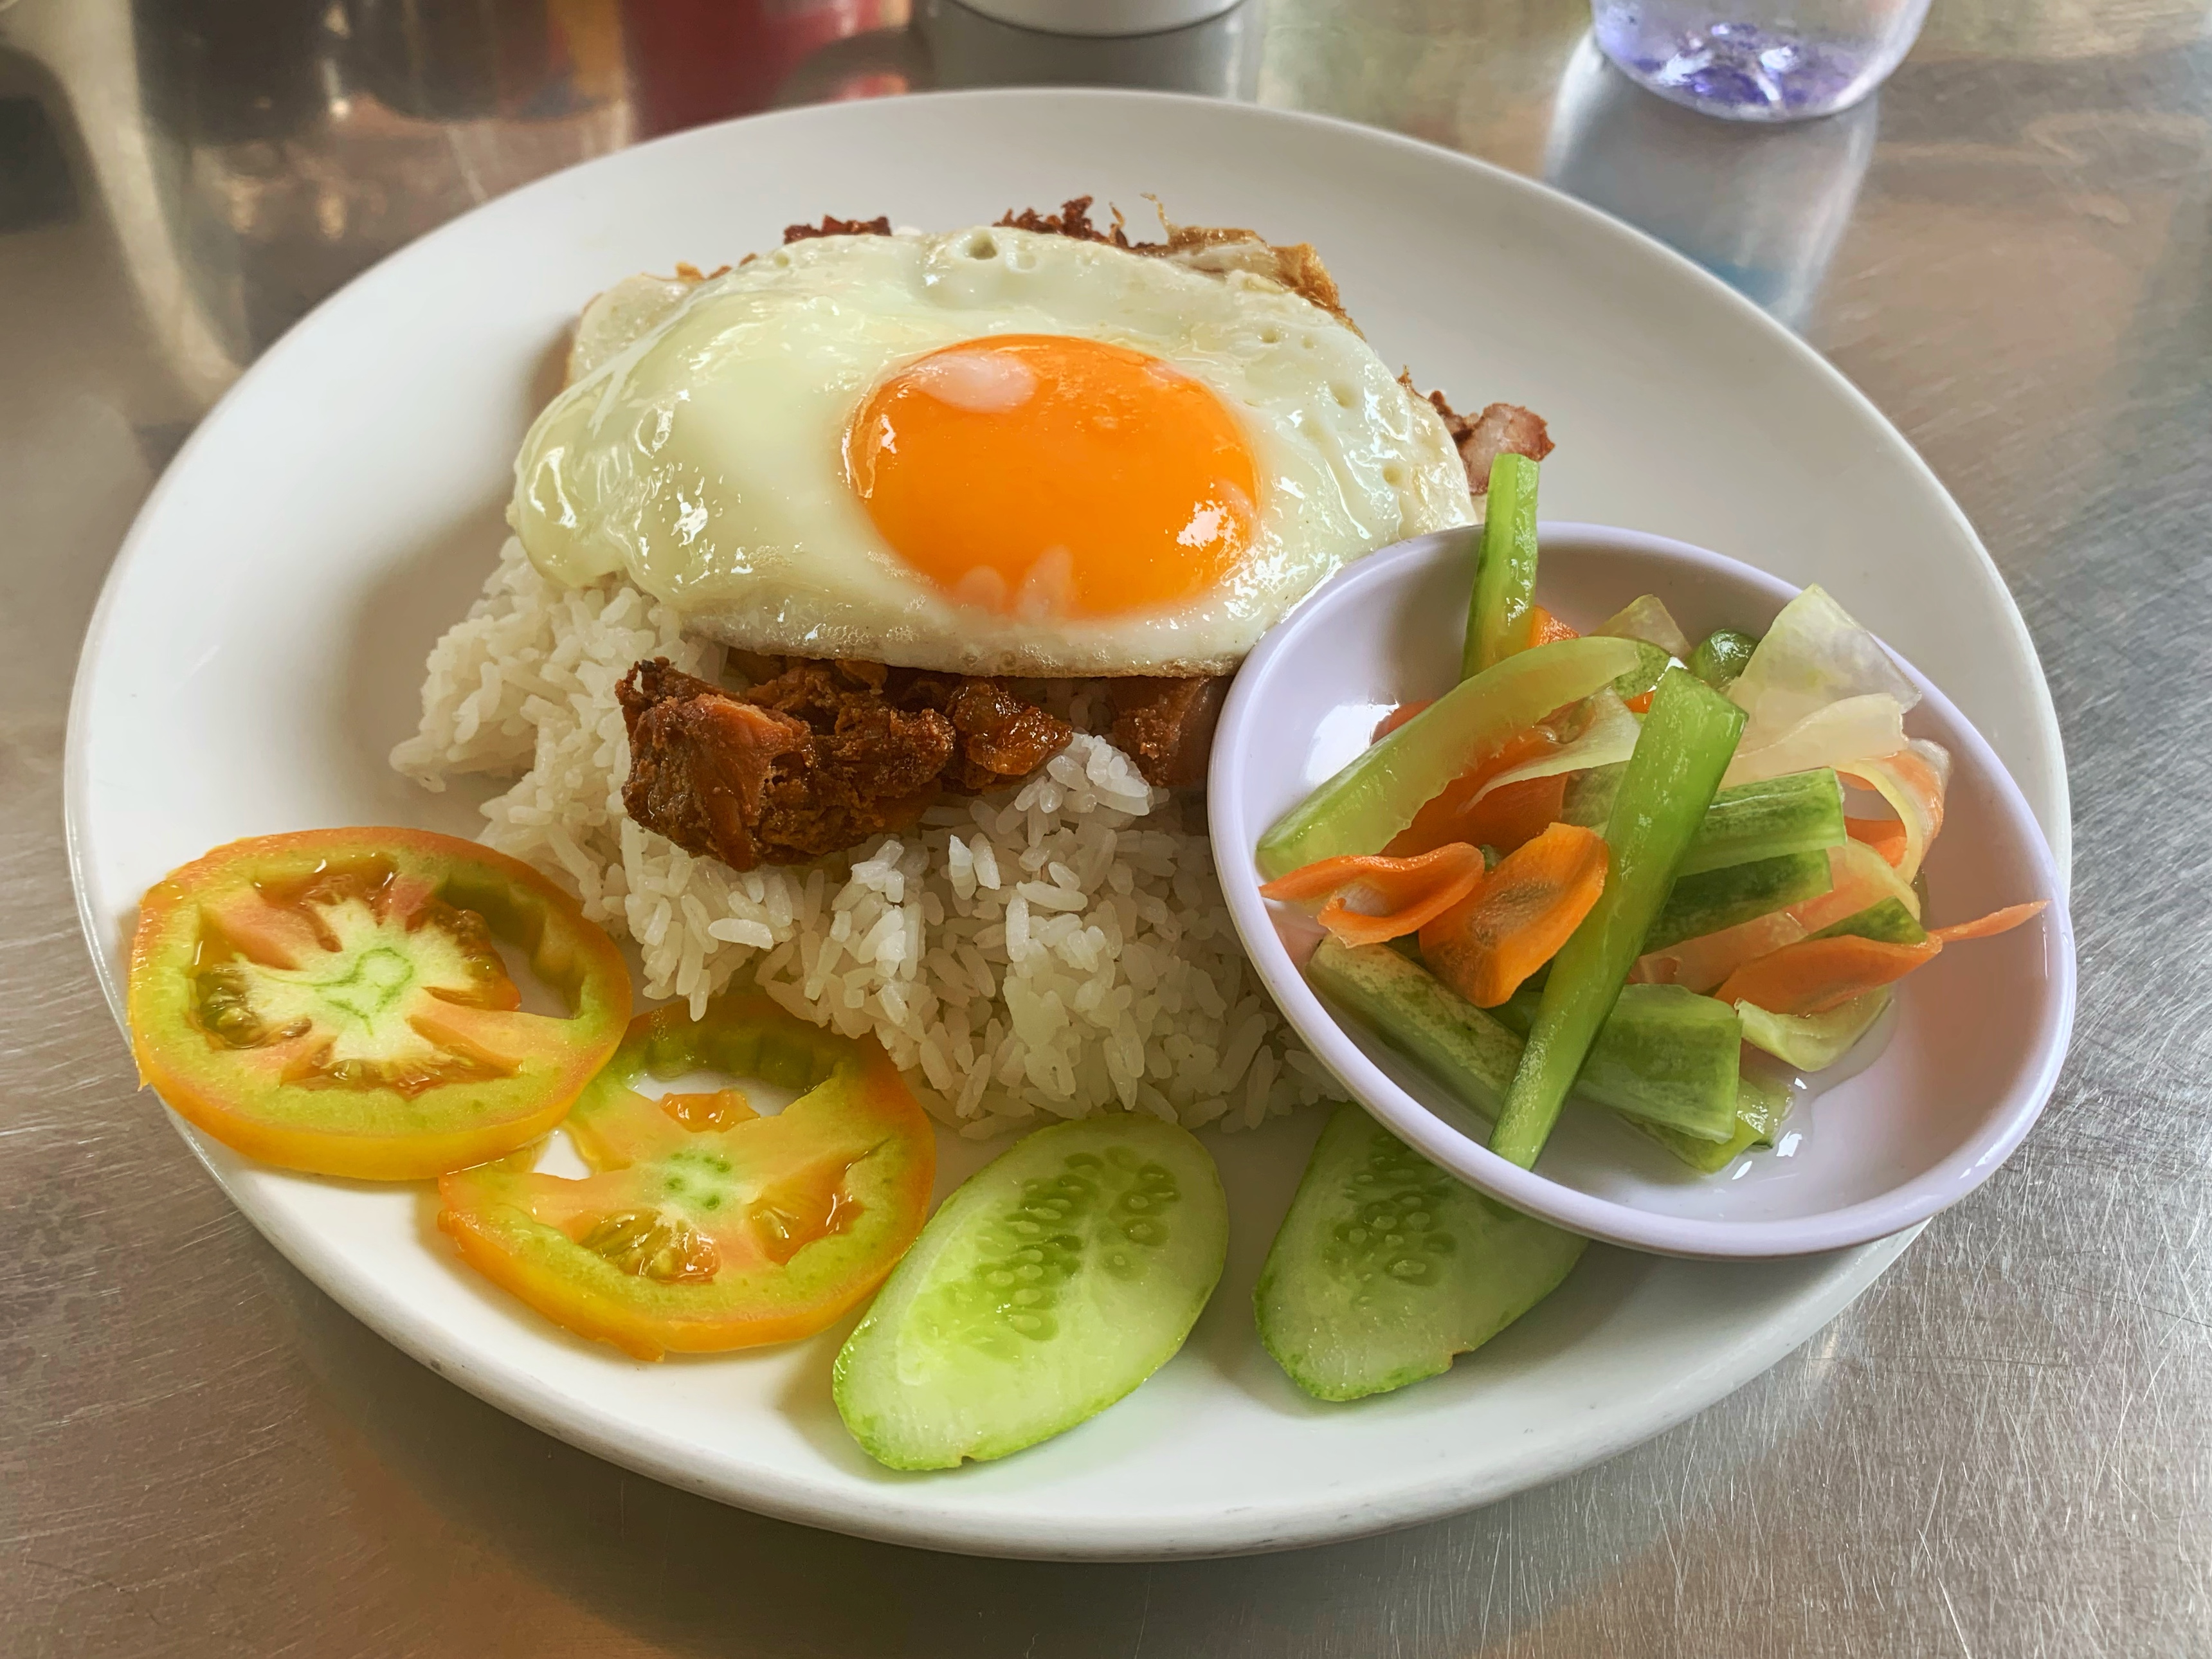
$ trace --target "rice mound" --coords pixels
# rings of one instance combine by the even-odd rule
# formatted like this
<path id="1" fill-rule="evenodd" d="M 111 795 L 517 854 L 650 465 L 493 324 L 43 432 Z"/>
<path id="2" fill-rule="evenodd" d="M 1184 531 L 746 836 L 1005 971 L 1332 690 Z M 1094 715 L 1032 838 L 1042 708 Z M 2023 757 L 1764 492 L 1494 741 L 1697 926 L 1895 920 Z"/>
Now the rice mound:
<path id="1" fill-rule="evenodd" d="M 430 653 L 418 733 L 392 751 L 393 767 L 436 791 L 455 773 L 520 775 L 514 787 L 485 804 L 484 842 L 538 866 L 578 893 L 587 916 L 640 948 L 647 997 L 685 999 L 695 1012 L 740 972 L 793 1013 L 849 1036 L 875 1035 L 932 1114 L 969 1137 L 991 1136 L 1037 1120 L 1139 1109 L 1187 1126 L 1245 1127 L 1340 1091 L 1295 1040 L 1249 969 L 1229 916 L 1205 836 L 1109 743 L 1086 732 L 1018 789 L 933 807 L 915 829 L 808 867 L 735 871 L 684 850 L 626 817 L 619 796 L 630 757 L 615 687 L 638 659 L 663 655 L 684 672 L 714 679 L 723 665 L 720 647 L 684 636 L 676 613 L 618 578 L 568 590 L 545 581 L 511 538 L 482 596 Z M 1059 687 L 1054 708 L 1082 727 L 1092 714 L 1079 691 Z"/>

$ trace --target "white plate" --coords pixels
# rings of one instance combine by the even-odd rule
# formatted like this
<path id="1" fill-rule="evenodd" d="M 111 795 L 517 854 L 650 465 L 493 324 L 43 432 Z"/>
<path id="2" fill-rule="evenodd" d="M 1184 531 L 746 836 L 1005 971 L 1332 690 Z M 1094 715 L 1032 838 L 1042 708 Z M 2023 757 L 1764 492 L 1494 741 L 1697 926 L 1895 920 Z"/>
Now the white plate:
<path id="1" fill-rule="evenodd" d="M 1384 1123 L 1438 1164 L 1499 1199 L 1572 1231 L 1632 1248 L 1693 1256 L 1774 1258 L 1858 1245 L 1923 1221 L 1986 1181 L 2029 1130 L 2056 1083 L 2073 1021 L 2075 962 L 2064 890 L 2029 807 L 1992 753 L 1940 690 L 1905 663 L 1923 698 L 1905 719 L 1908 732 L 1940 742 L 1954 758 L 1943 830 L 1926 863 L 1932 926 L 2040 899 L 2045 912 L 2006 935 L 1948 953 L 1901 987 L 1893 1012 L 1791 1111 L 1777 1152 L 1752 1153 L 1712 1176 L 1699 1175 L 1608 1112 L 1570 1106 L 1530 1170 L 1490 1152 L 1487 1126 L 1383 1039 L 1331 1012 L 1304 980 L 1292 945 L 1310 949 L 1320 931 L 1307 915 L 1262 899 L 1254 848 L 1263 830 L 1365 747 L 1381 713 L 1453 684 L 1463 641 L 1473 532 L 1445 532 L 1412 539 L 1340 571 L 1269 635 L 1238 673 L 1216 734 L 1208 790 L 1209 832 L 1229 905 L 1255 969 L 1314 1054 Z M 1571 626 L 1593 628 L 1640 592 L 1659 594 L 1691 639 L 1727 625 L 1763 634 L 1795 589 L 1739 562 L 1642 532 L 1548 522 L 1542 526 L 1539 597 Z"/>
<path id="2" fill-rule="evenodd" d="M 2066 793 L 2051 703 L 2017 613 L 1958 509 L 1895 432 L 1818 357 L 1728 289 L 1650 241 L 1537 186 L 1439 149 L 1337 122 L 1169 96 L 1056 89 L 948 95 L 811 107 L 684 135 L 610 157 L 505 197 L 413 245 L 329 301 L 270 350 L 203 424 L 149 501 L 114 568 L 88 637 L 72 712 L 66 786 L 72 859 L 86 929 L 112 1000 L 137 896 L 167 869 L 222 841 L 289 828 L 395 820 L 469 833 L 469 802 L 425 795 L 384 769 L 385 750 L 412 727 L 421 660 L 491 566 L 512 457 L 578 304 L 623 274 L 735 257 L 825 211 L 951 227 L 1085 191 L 1136 209 L 1154 191 L 1186 222 L 1246 224 L 1321 246 L 1376 348 L 1469 403 L 1505 398 L 1542 410 L 1562 446 L 1546 468 L 1547 507 L 1563 516 L 1643 526 L 1831 586 L 1852 611 L 1940 678 L 2019 778 L 2065 866 Z M 1709 1266 L 1594 1250 L 1565 1291 L 1448 1377 L 1353 1407 L 1322 1407 L 1297 1395 L 1251 1338 L 1248 1290 L 1318 1120 L 1218 1142 L 1237 1220 L 1230 1272 L 1187 1352 L 1133 1397 L 1075 1432 L 1002 1462 L 933 1477 L 886 1474 L 846 1442 L 826 1400 L 826 1368 L 837 1336 L 751 1357 L 644 1366 L 565 1338 L 464 1272 L 432 1233 L 424 1194 L 271 1174 L 193 1141 L 240 1207 L 305 1272 L 380 1333 L 471 1389 L 559 1436 L 655 1476 L 769 1513 L 863 1534 L 971 1552 L 1066 1557 L 1194 1555 L 1315 1542 L 1434 1517 L 1566 1473 L 1625 1448 L 1718 1399 L 1797 1346 L 1871 1282 L 1903 1242 L 1792 1263 Z"/>

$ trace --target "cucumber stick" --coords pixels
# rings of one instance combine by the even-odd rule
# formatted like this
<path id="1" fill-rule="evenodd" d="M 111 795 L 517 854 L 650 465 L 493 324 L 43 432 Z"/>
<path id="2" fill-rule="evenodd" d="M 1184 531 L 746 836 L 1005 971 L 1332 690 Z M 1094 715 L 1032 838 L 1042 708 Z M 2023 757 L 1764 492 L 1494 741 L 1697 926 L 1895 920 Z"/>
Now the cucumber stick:
<path id="1" fill-rule="evenodd" d="M 1346 1401 L 1393 1389 L 1445 1370 L 1456 1355 L 1480 1346 L 1554 1290 L 1580 1257 L 1587 1241 L 1511 1210 L 1475 1192 L 1411 1150 L 1355 1104 L 1339 1107 L 1321 1136 L 1255 1288 L 1255 1313 L 1262 1343 L 1299 1388 L 1322 1400 Z"/>
<path id="2" fill-rule="evenodd" d="M 1717 792 L 1745 722 L 1744 712 L 1680 669 L 1663 676 L 1621 781 L 1606 834 L 1610 855 L 1607 879 L 1596 902 L 1555 957 L 1524 1052 L 1492 1137 L 1492 1150 L 1525 1168 L 1533 1166 L 1665 900 Z"/>
<path id="3" fill-rule="evenodd" d="M 1485 1118 L 1496 1119 L 1521 1057 L 1522 1039 L 1490 1014 L 1469 1004 L 1419 963 L 1386 945 L 1347 946 L 1331 936 L 1322 939 L 1309 961 L 1306 975 L 1321 993 L 1387 1039 L 1448 1088 L 1459 1101 Z"/>
<path id="4" fill-rule="evenodd" d="M 1326 938 L 1309 961 L 1308 976 L 1324 995 L 1393 1042 L 1479 1115 L 1496 1119 L 1521 1057 L 1522 1040 L 1541 994 L 1526 989 L 1495 1012 L 1469 1005 L 1419 964 L 1385 945 L 1351 947 Z M 1627 1115 L 1668 1125 L 1697 1138 L 1722 1138 L 1733 1132 L 1740 1035 L 1737 1015 L 1729 1006 L 1674 986 L 1628 987 L 1596 1040 L 1575 1086 L 1586 1097 Z"/>
<path id="5" fill-rule="evenodd" d="M 1114 1115 L 1055 1125 L 1029 1135 L 963 1183 L 932 1218 L 836 1358 L 832 1396 L 848 1428 L 868 1455 L 892 1468 L 935 1468 L 1003 1456 L 1076 1425 L 1132 1391 L 1177 1352 L 1213 1291 L 1224 1263 L 1226 1207 L 1213 1159 L 1188 1132 L 1145 1115 Z"/>
<path id="6" fill-rule="evenodd" d="M 1486 514 L 1462 661 L 1462 678 L 1469 678 L 1528 646 L 1538 555 L 1537 521 L 1538 463 L 1508 451 L 1493 459 L 1486 501 Z"/>
<path id="7" fill-rule="evenodd" d="M 1680 941 L 1727 928 L 1826 893 L 1833 886 L 1831 863 L 1824 850 L 1759 860 L 1678 878 L 1641 948 L 1643 952 L 1659 951 Z"/>
<path id="8" fill-rule="evenodd" d="M 1842 787 L 1833 769 L 1824 768 L 1737 786 L 1718 792 L 1706 811 L 1677 873 L 1678 878 L 1735 865 L 1840 845 L 1846 838 Z"/>
<path id="9" fill-rule="evenodd" d="M 1827 768 L 1728 787 L 1716 794 L 1678 874 L 1679 878 L 1787 855 L 1821 851 L 1846 841 L 1843 793 L 1836 774 Z M 1613 765 L 1571 775 L 1560 813 L 1563 821 L 1603 830 L 1608 822 L 1625 765 Z"/>
<path id="10" fill-rule="evenodd" d="M 1597 1034 L 1573 1082 L 1574 1092 L 1628 1115 L 1667 1126 L 1694 1138 L 1721 1142 L 1734 1133 L 1741 1027 L 1735 1007 L 1676 985 L 1626 985 Z"/>
<path id="11" fill-rule="evenodd" d="M 1735 1127 L 1729 1139 L 1721 1143 L 1689 1136 L 1662 1125 L 1635 1118 L 1627 1120 L 1700 1173 L 1714 1174 L 1728 1167 L 1736 1158 L 1754 1146 L 1772 1145 L 1792 1100 L 1788 1087 L 1745 1072 L 1739 1078 Z"/>
<path id="12" fill-rule="evenodd" d="M 1272 825 L 1258 843 L 1256 862 L 1269 880 L 1323 858 L 1343 854 L 1377 854 L 1463 770 L 1472 755 L 1569 703 L 1584 698 L 1637 663 L 1642 648 L 1637 641 L 1604 638 L 1563 640 L 1517 653 L 1459 684 L 1396 731 L 1370 746 Z"/>
<path id="13" fill-rule="evenodd" d="M 1601 1028 L 1576 1078 L 1575 1092 L 1626 1115 L 1668 1126 L 1698 1139 L 1725 1139 L 1734 1132 L 1739 1053 L 1743 1036 L 1736 1011 L 1716 1000 L 1674 985 L 1627 985 Z M 1540 1005 L 1540 989 L 1525 986 L 1494 1012 L 1504 1024 L 1525 1039 Z"/>

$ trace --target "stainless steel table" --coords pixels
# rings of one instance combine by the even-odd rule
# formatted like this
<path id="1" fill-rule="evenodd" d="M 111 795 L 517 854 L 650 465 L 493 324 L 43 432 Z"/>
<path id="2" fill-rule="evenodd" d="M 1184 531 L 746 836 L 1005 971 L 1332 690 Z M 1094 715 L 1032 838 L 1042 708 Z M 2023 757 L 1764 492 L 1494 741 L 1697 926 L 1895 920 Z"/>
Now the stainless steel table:
<path id="1" fill-rule="evenodd" d="M 12 1654 L 1225 1656 L 2175 1654 L 2212 1652 L 2212 746 L 2203 737 L 2212 662 L 2212 47 L 2204 0 L 1947 0 L 1875 109 L 1780 136 L 1711 128 L 1628 89 L 1590 58 L 1577 0 L 1253 0 L 1215 25 L 1140 42 L 1060 43 L 892 0 L 19 0 L 0 7 L 0 1651 Z M 2044 1123 L 1996 1180 L 1936 1223 L 1885 1280 L 1815 1341 L 1723 1406 L 1602 1468 L 1492 1509 L 1407 1533 L 1291 1556 L 1148 1567 L 992 1564 L 869 1545 L 750 1517 L 629 1475 L 510 1421 L 387 1348 L 291 1270 L 234 1214 L 134 1082 L 76 933 L 59 825 L 64 709 L 76 643 L 108 558 L 161 466 L 228 380 L 316 299 L 404 240 L 523 179 L 666 128 L 796 100 L 1004 79 L 1179 86 L 1337 113 L 1407 131 L 1560 183 L 1682 245 L 1798 325 L 1920 446 L 1978 526 L 2018 597 L 2054 683 L 2073 769 L 2084 996 L 2073 1060 Z"/>

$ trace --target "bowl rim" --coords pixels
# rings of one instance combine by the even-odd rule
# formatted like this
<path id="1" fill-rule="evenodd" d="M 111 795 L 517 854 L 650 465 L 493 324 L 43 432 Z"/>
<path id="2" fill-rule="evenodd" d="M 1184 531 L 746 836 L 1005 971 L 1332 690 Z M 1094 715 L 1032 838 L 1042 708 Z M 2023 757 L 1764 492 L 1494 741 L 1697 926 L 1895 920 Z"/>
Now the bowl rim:
<path id="1" fill-rule="evenodd" d="M 1372 586 L 1389 585 L 1460 544 L 1468 532 L 1460 528 L 1419 536 L 1358 560 L 1329 579 L 1265 637 L 1240 669 L 1223 708 L 1207 778 L 1209 840 L 1223 890 L 1246 954 L 1292 1028 L 1355 1100 L 1432 1161 L 1512 1207 L 1595 1239 L 1650 1253 L 1705 1259 L 1765 1259 L 1814 1254 L 1867 1243 L 1919 1224 L 1973 1191 L 1999 1167 L 2028 1133 L 2053 1091 L 2068 1049 L 2077 1000 L 2075 949 L 2067 891 L 2046 838 L 2018 785 L 1984 738 L 1926 676 L 1893 650 L 1889 653 L 1937 714 L 1960 733 L 1954 767 L 1986 778 L 2007 830 L 2022 844 L 2045 898 L 2055 998 L 2036 1035 L 2032 1064 L 1972 1137 L 1942 1160 L 1876 1196 L 1796 1218 L 1717 1221 L 1668 1215 L 1586 1193 L 1504 1160 L 1438 1116 L 1397 1084 L 1358 1046 L 1294 965 L 1261 896 L 1253 854 L 1259 830 L 1249 822 L 1237 781 L 1258 732 L 1258 689 L 1277 657 L 1292 650 L 1335 603 Z M 1539 525 L 1539 541 L 1659 556 L 1745 584 L 1782 605 L 1802 590 L 1753 566 L 1680 541 L 1627 528 L 1547 520 Z"/>

